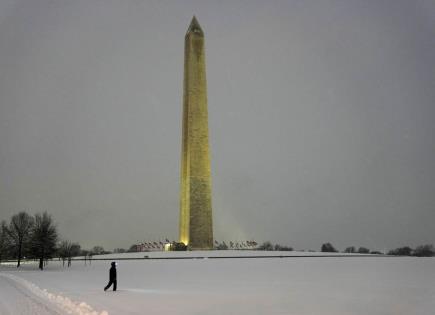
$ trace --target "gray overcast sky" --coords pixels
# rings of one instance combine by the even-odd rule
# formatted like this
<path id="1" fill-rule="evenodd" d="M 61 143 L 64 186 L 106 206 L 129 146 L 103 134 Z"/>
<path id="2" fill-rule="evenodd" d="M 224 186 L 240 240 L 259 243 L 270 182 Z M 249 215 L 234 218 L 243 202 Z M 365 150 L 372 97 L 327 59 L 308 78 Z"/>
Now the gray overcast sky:
<path id="1" fill-rule="evenodd" d="M 268 240 L 301 248 L 319 249 L 322 242 L 330 241 L 340 249 L 352 245 L 381 249 L 435 242 L 435 1 L 399 0 L 240 1 L 46 0 L 9 1 L 0 0 L 0 219 L 7 219 L 22 209 L 33 213 L 46 210 L 53 215 L 63 236 L 88 247 L 100 244 L 106 248 L 127 247 L 136 241 L 178 237 L 179 186 L 184 35 L 193 15 L 197 16 L 206 36 L 206 50 L 215 238 L 219 240 Z"/>

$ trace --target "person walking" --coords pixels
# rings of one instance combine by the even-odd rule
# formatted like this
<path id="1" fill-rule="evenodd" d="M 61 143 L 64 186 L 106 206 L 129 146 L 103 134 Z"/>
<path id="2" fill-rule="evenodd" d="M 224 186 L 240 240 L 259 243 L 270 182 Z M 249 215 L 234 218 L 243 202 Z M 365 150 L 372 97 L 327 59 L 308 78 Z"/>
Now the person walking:
<path id="1" fill-rule="evenodd" d="M 117 287 L 117 275 L 116 266 L 116 262 L 112 262 L 111 265 L 111 267 L 109 271 L 109 282 L 105 288 L 104 289 L 105 292 L 113 283 L 113 291 L 116 291 Z"/>

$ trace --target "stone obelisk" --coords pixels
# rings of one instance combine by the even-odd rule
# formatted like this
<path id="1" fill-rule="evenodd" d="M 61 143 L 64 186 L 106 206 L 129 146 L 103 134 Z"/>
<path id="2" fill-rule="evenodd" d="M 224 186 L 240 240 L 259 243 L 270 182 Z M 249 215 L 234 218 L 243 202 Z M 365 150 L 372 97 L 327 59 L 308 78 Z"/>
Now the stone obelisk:
<path id="1" fill-rule="evenodd" d="M 213 249 L 212 211 L 211 198 L 211 176 L 208 131 L 208 117 L 205 63 L 204 42 L 204 34 L 196 18 L 194 16 L 185 36 L 184 69 L 183 111 L 182 130 L 181 184 L 179 241 L 187 245 L 190 250 Z"/>

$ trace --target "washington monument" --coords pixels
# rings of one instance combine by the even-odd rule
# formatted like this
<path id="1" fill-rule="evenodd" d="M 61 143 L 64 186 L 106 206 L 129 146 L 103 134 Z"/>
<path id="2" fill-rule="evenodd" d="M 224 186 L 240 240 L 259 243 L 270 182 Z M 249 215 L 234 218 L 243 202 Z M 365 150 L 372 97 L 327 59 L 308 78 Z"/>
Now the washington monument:
<path id="1" fill-rule="evenodd" d="M 180 210 L 179 241 L 187 245 L 190 250 L 213 249 L 212 211 L 211 198 L 211 176 L 208 131 L 208 120 L 207 99 L 204 46 L 204 34 L 196 18 L 194 16 L 185 36 L 183 103 L 182 139 Z"/>

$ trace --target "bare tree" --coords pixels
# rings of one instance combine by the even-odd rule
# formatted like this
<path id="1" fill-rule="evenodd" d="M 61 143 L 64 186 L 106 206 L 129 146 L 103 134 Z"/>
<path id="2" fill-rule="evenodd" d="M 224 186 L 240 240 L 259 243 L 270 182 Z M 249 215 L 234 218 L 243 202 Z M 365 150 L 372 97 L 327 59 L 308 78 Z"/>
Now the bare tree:
<path id="1" fill-rule="evenodd" d="M 346 253 L 354 253 L 356 252 L 356 248 L 353 246 L 349 246 L 351 247 L 347 247 L 344 251 Z"/>
<path id="2" fill-rule="evenodd" d="M 411 256 L 412 252 L 412 248 L 408 247 L 410 246 L 406 246 L 404 247 L 397 248 L 388 252 L 388 255 L 407 256 Z"/>
<path id="3" fill-rule="evenodd" d="M 100 255 L 105 253 L 105 251 L 103 247 L 101 246 L 94 246 L 91 250 L 92 255 Z"/>
<path id="4" fill-rule="evenodd" d="M 271 242 L 269 241 L 267 241 L 265 242 L 258 247 L 258 250 L 273 251 L 274 249 L 274 248 Z"/>
<path id="5" fill-rule="evenodd" d="M 370 250 L 364 247 L 359 247 L 358 252 L 358 253 L 362 254 L 366 254 L 370 253 Z"/>
<path id="6" fill-rule="evenodd" d="M 72 266 L 71 265 L 72 257 L 79 256 L 81 252 L 81 246 L 77 243 L 72 243 L 71 245 L 69 254 L 68 259 L 68 267 Z"/>
<path id="7" fill-rule="evenodd" d="M 424 257 L 431 257 L 435 255 L 435 249 L 433 245 L 429 244 L 425 245 L 422 245 L 417 247 L 413 252 L 413 256 Z"/>
<path id="8" fill-rule="evenodd" d="M 58 253 L 60 258 L 62 259 L 63 265 L 64 267 L 66 259 L 69 257 L 70 250 L 71 252 L 71 247 L 72 243 L 71 242 L 67 240 L 62 240 L 58 248 Z"/>
<path id="9" fill-rule="evenodd" d="M 330 242 L 322 244 L 321 248 L 321 252 L 338 252 L 333 246 Z"/>
<path id="10" fill-rule="evenodd" d="M 78 256 L 81 252 L 81 248 L 79 244 L 77 243 L 73 243 L 67 240 L 63 240 L 60 244 L 58 250 L 59 257 L 61 258 L 63 262 L 63 267 L 65 264 L 66 259 L 68 262 L 68 267 L 72 266 L 71 265 L 71 261 L 73 256 Z"/>
<path id="11" fill-rule="evenodd" d="M 35 214 L 35 222 L 32 231 L 32 237 L 31 246 L 33 254 L 39 259 L 39 268 L 43 271 L 43 264 L 45 259 L 52 257 L 56 250 L 57 235 L 57 231 L 56 227 L 53 223 L 51 216 L 46 212 L 42 214 Z"/>
<path id="12" fill-rule="evenodd" d="M 6 230 L 8 236 L 12 244 L 15 248 L 18 261 L 17 262 L 17 267 L 20 267 L 22 257 L 23 249 L 23 244 L 27 244 L 29 237 L 30 231 L 33 225 L 34 221 L 32 217 L 25 212 L 21 212 L 12 216 L 9 226 Z"/>
<path id="13" fill-rule="evenodd" d="M 7 257 L 9 246 L 9 240 L 7 234 L 7 226 L 6 221 L 3 220 L 1 223 L 0 228 L 0 262 L 6 257 Z"/>

